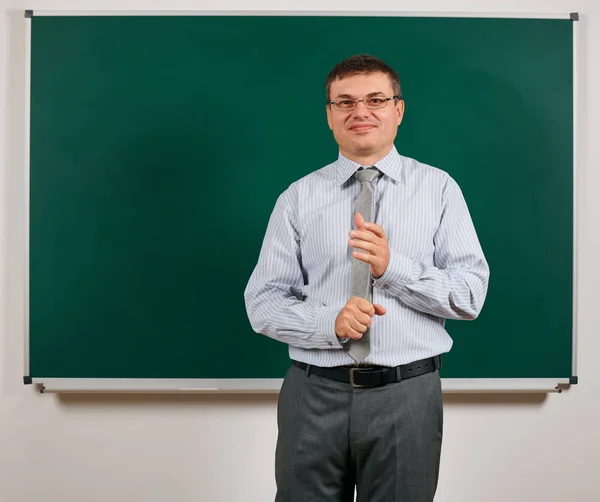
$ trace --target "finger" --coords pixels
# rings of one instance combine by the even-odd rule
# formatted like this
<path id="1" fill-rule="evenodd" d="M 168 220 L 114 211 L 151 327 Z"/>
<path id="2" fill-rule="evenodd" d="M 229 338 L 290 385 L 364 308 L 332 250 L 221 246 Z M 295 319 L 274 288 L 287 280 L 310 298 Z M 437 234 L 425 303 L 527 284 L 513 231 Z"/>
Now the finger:
<path id="1" fill-rule="evenodd" d="M 355 213 L 354 220 L 354 224 L 357 229 L 361 229 L 365 223 L 365 221 L 363 217 L 360 213 Z"/>
<path id="2" fill-rule="evenodd" d="M 349 232 L 350 237 L 356 240 L 361 240 L 374 243 L 376 243 L 381 239 L 377 235 L 372 232 L 367 231 L 363 230 L 353 230 Z"/>
<path id="3" fill-rule="evenodd" d="M 353 339 L 360 339 L 364 333 L 356 331 L 356 330 L 351 327 L 352 326 L 347 325 L 342 328 L 338 334 L 338 336 L 342 337 L 343 338 L 345 337 Z"/>
<path id="4" fill-rule="evenodd" d="M 377 249 L 378 249 L 378 245 L 377 245 L 373 243 L 361 240 L 350 240 L 349 245 L 354 248 L 361 249 L 362 249 L 372 254 L 375 254 Z"/>
<path id="5" fill-rule="evenodd" d="M 371 319 L 371 318 L 367 316 L 368 318 L 368 324 L 364 324 L 364 323 L 358 321 L 356 318 L 352 318 L 348 320 L 348 325 L 349 323 L 350 328 L 359 333 L 363 334 L 367 329 L 368 325 L 370 325 Z"/>
<path id="6" fill-rule="evenodd" d="M 371 232 L 378 236 L 378 237 L 383 238 L 385 237 L 385 233 L 383 227 L 375 223 L 374 223 L 368 222 L 370 223 L 365 223 L 362 228 Z"/>
<path id="7" fill-rule="evenodd" d="M 378 304 L 373 304 L 374 310 L 376 315 L 384 315 L 387 313 L 387 309 L 384 307 Z"/>
<path id="8" fill-rule="evenodd" d="M 360 311 L 372 317 L 375 313 L 374 307 L 370 302 L 363 298 L 358 297 L 354 297 L 357 298 L 356 305 Z"/>
<path id="9" fill-rule="evenodd" d="M 365 329 L 370 326 L 371 326 L 372 322 L 372 316 L 368 314 L 361 311 L 359 311 L 353 314 L 356 320 L 360 325 L 365 326 Z M 355 327 L 355 329 L 359 330 L 360 331 L 359 329 Z M 374 313 L 375 315 L 375 311 L 374 309 Z"/>
<path id="10" fill-rule="evenodd" d="M 367 263 L 372 264 L 376 261 L 376 256 L 373 255 L 369 253 L 366 253 L 358 251 L 353 251 L 352 256 L 362 261 Z"/>
<path id="11" fill-rule="evenodd" d="M 346 336 L 352 339 L 358 339 L 362 338 L 363 334 L 364 333 L 357 332 L 357 331 L 350 328 L 349 327 Z"/>

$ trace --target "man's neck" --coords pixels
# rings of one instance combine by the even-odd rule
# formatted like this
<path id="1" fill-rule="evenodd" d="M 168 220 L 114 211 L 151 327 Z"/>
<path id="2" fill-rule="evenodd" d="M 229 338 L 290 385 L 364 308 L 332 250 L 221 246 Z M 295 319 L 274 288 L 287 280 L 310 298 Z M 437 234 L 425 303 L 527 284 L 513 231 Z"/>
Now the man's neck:
<path id="1" fill-rule="evenodd" d="M 380 160 L 390 153 L 394 145 L 390 145 L 384 152 L 380 151 L 376 153 L 372 153 L 364 155 L 350 153 L 340 149 L 340 153 L 345 157 L 362 166 L 369 166 L 374 165 Z"/>

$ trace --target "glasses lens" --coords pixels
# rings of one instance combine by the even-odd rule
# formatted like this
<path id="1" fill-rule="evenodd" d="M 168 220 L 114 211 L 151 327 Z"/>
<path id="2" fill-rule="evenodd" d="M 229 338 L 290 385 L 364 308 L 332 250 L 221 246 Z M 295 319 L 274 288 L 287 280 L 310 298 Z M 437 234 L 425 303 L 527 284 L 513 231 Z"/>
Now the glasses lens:
<path id="1" fill-rule="evenodd" d="M 382 108 L 386 106 L 387 102 L 384 98 L 378 97 L 367 98 L 366 103 L 367 107 L 375 109 Z"/>
<path id="2" fill-rule="evenodd" d="M 354 109 L 356 103 L 354 100 L 346 99 L 342 99 L 334 101 L 334 104 L 335 108 L 341 111 L 348 111 Z"/>

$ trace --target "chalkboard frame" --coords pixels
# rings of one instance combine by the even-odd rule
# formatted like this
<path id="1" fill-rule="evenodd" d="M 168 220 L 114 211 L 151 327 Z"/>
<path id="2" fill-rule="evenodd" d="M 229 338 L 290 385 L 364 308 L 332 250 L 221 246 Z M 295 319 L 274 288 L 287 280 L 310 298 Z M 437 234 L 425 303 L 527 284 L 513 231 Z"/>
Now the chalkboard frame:
<path id="1" fill-rule="evenodd" d="M 578 183 L 577 179 L 578 163 L 578 25 L 579 13 L 547 14 L 456 12 L 342 12 L 281 11 L 69 11 L 25 10 L 26 48 L 25 107 L 25 159 L 24 174 L 25 250 L 26 262 L 24 282 L 25 299 L 24 336 L 25 359 L 24 364 L 24 384 L 36 384 L 40 392 L 145 392 L 246 393 L 250 392 L 263 393 L 279 392 L 283 379 L 122 379 L 100 378 L 55 378 L 31 377 L 29 365 L 29 194 L 30 134 L 31 42 L 31 20 L 33 16 L 146 16 L 161 15 L 188 16 L 235 15 L 251 16 L 255 15 L 268 16 L 346 16 L 453 17 L 545 19 L 570 19 L 573 23 L 573 245 L 573 312 L 577 313 L 578 251 L 577 243 L 578 233 Z M 442 382 L 443 392 L 561 392 L 564 388 L 579 382 L 576 375 L 569 378 L 443 378 Z M 573 329 L 572 374 L 577 375 L 577 317 L 573 314 Z"/>

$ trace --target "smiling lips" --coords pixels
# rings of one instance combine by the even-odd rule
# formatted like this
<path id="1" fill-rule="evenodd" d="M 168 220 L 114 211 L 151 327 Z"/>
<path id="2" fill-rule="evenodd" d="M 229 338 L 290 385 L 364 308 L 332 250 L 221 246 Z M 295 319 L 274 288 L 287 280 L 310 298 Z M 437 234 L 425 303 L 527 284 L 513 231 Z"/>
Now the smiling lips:
<path id="1" fill-rule="evenodd" d="M 357 132 L 365 132 L 375 127 L 373 124 L 367 123 L 358 123 L 360 124 L 356 124 L 352 125 L 349 129 L 352 131 Z"/>

